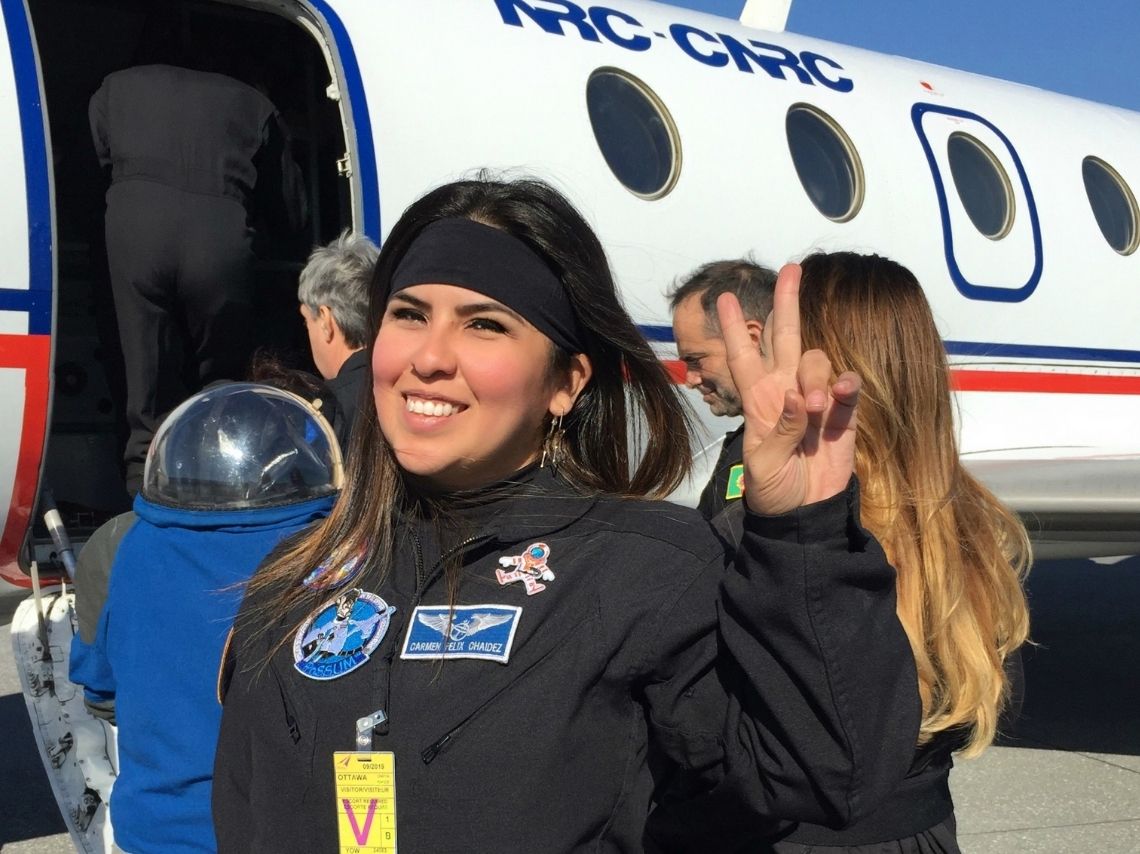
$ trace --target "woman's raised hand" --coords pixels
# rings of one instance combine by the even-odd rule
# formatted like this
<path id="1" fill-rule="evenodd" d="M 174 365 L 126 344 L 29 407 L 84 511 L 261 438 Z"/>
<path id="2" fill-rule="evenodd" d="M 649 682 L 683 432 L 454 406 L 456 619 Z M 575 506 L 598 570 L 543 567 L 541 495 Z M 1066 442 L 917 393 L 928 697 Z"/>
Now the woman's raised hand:
<path id="1" fill-rule="evenodd" d="M 821 350 L 802 351 L 799 310 L 800 266 L 788 263 L 780 271 L 775 288 L 774 307 L 764 327 L 762 353 L 751 339 L 736 296 L 727 292 L 719 297 L 717 307 L 730 372 L 741 397 L 745 425 L 743 439 L 744 497 L 752 511 L 772 516 L 836 495 L 846 487 L 854 468 L 856 411 L 861 379 L 854 372 L 845 372 L 832 383 L 830 361 Z"/>

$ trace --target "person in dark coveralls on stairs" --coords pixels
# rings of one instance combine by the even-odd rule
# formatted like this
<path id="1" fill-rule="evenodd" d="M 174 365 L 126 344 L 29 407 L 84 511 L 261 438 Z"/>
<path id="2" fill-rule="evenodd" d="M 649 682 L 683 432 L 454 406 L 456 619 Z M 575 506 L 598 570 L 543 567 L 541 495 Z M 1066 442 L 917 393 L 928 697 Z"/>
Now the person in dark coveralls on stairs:
<path id="1" fill-rule="evenodd" d="M 369 286 L 378 250 L 369 238 L 346 231 L 331 243 L 313 251 L 300 275 L 298 290 L 299 309 L 305 323 L 314 363 L 337 402 L 333 425 L 343 450 L 347 451 L 350 433 L 361 395 L 372 384 L 367 351 Z"/>
<path id="2" fill-rule="evenodd" d="M 678 357 L 685 365 L 685 384 L 701 393 L 714 416 L 739 417 L 743 411 L 740 395 L 728 368 L 725 346 L 717 314 L 717 300 L 722 293 L 734 293 L 742 308 L 750 337 L 758 348 L 764 324 L 772 307 L 776 273 L 768 268 L 743 259 L 715 261 L 704 265 L 668 293 Z M 744 429 L 742 425 L 726 435 L 709 481 L 701 492 L 697 508 L 705 519 L 711 520 L 729 504 L 741 498 L 743 479 L 742 448 Z"/>
<path id="3" fill-rule="evenodd" d="M 172 64 L 152 64 L 128 68 L 108 75 L 89 102 L 90 125 L 99 162 L 110 171 L 105 222 L 107 256 L 126 373 L 126 417 L 130 433 L 124 455 L 128 492 L 137 492 L 149 441 L 165 415 L 192 393 L 219 379 L 242 378 L 252 343 L 252 222 L 255 214 L 284 232 L 298 231 L 304 221 L 306 205 L 300 172 L 290 153 L 287 131 L 273 103 L 257 89 L 225 74 Z M 212 64 L 211 53 L 202 53 L 203 64 Z M 178 50 L 178 59 L 190 52 Z"/>
<path id="4" fill-rule="evenodd" d="M 279 546 L 251 580 L 230 647 L 212 801 L 221 853 L 393 850 L 440 853 L 746 851 L 780 819 L 842 826 L 875 809 L 906 775 L 918 736 L 920 706 L 913 656 L 895 612 L 895 572 L 873 538 L 860 528 L 853 465 L 857 375 L 837 377 L 820 351 L 801 353 L 797 323 L 798 267 L 784 267 L 775 294 L 776 346 L 762 356 L 732 295 L 721 297 L 721 324 L 745 416 L 746 533 L 734 557 L 697 512 L 656 500 L 685 479 L 691 462 L 685 408 L 654 352 L 622 306 L 601 243 L 570 202 L 543 182 L 483 179 L 446 184 L 414 203 L 393 227 L 380 253 L 372 285 L 370 333 L 373 394 L 361 401 L 345 488 L 327 521 Z M 627 439 L 642 424 L 644 456 L 631 465 Z"/>
<path id="5" fill-rule="evenodd" d="M 71 644 L 70 680 L 83 686 L 87 702 L 106 709 L 112 700 L 119 733 L 119 771 L 110 802 L 116 846 L 131 854 L 199 854 L 216 850 L 210 812 L 212 765 L 221 712 L 217 699 L 218 663 L 245 584 L 265 555 L 282 539 L 327 515 L 343 478 L 339 449 L 328 423 L 300 397 L 268 386 L 242 383 L 218 385 L 188 400 L 161 425 L 148 456 L 143 486 L 133 505 L 137 518 L 117 546 L 108 589 L 92 643 L 78 635 Z"/>

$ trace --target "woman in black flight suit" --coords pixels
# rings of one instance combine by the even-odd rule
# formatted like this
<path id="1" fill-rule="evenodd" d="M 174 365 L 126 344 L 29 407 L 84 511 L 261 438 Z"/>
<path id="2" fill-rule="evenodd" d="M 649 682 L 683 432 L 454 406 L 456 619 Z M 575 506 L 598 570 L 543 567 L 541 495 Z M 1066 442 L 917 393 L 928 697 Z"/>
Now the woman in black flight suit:
<path id="1" fill-rule="evenodd" d="M 359 413 L 348 483 L 328 521 L 277 549 L 252 581 L 235 630 L 214 783 L 214 813 L 220 852 L 471 852 L 746 850 L 779 819 L 843 825 L 872 810 L 906 774 L 917 735 L 919 711 L 914 662 L 895 612 L 894 571 L 873 538 L 860 528 L 853 465 L 857 377 L 846 373 L 830 386 L 830 365 L 819 350 L 801 354 L 797 326 L 798 267 L 785 267 L 777 288 L 774 345 L 763 358 L 750 345 L 737 304 L 725 297 L 721 315 L 735 380 L 744 393 L 747 520 L 735 561 L 697 513 L 660 501 L 688 472 L 689 448 L 684 409 L 652 351 L 620 304 L 603 250 L 589 226 L 564 198 L 541 182 L 476 180 L 445 185 L 411 205 L 387 238 L 372 282 L 373 404 Z M 645 451 L 632 473 L 627 456 L 629 426 L 641 421 Z"/>

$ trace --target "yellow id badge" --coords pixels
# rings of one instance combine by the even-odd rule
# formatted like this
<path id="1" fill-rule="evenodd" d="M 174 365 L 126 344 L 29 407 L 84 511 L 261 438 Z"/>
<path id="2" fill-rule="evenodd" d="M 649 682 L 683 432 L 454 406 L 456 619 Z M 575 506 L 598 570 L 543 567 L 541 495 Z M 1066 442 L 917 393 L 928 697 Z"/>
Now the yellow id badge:
<path id="1" fill-rule="evenodd" d="M 334 773 L 340 854 L 396 854 L 396 820 L 394 754 L 390 752 L 335 752 L 334 757 Z"/>

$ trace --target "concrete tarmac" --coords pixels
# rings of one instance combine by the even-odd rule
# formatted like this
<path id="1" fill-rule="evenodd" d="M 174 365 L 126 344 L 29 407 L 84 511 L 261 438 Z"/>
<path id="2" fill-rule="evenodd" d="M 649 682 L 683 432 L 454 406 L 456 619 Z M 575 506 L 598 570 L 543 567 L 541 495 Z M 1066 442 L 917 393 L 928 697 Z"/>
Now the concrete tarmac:
<path id="1" fill-rule="evenodd" d="M 1107 565 L 1090 561 L 1044 561 L 1033 568 L 1028 584 L 1035 646 L 1025 649 L 1026 693 L 1022 714 L 1012 730 L 978 760 L 959 760 L 951 776 L 961 847 L 967 854 L 1062 854 L 1091 851 L 1101 854 L 1137 854 L 1140 850 L 1140 556 Z"/>
<path id="2" fill-rule="evenodd" d="M 1035 567 L 1028 582 L 1036 646 L 1025 651 L 1026 695 L 1022 714 L 1012 731 L 978 760 L 960 760 L 951 776 L 961 847 L 966 854 L 1064 854 L 1094 850 L 1100 854 L 1138 854 L 1140 844 L 1140 556 L 1109 565 L 1083 561 L 1042 562 Z M 4 747 L 0 754 L 0 848 L 7 854 L 64 854 L 73 850 L 55 806 L 34 744 L 12 659 L 8 625 L 16 602 L 0 602 L 0 726 Z"/>

